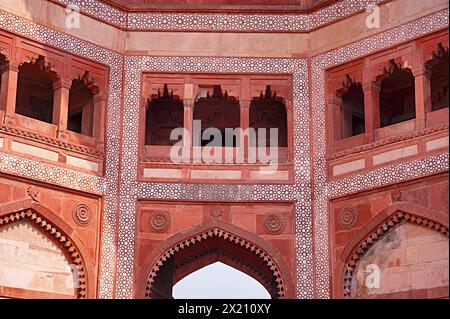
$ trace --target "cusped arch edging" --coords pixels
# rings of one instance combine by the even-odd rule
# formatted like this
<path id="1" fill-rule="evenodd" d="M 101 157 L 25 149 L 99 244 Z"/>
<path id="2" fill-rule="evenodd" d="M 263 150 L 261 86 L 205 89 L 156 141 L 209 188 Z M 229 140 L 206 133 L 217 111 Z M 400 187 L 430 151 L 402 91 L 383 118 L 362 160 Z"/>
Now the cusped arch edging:
<path id="1" fill-rule="evenodd" d="M 93 268 L 91 264 L 87 263 L 83 256 L 88 256 L 87 250 L 72 228 L 58 216 L 41 204 L 32 200 L 23 200 L 25 201 L 14 202 L 0 205 L 0 227 L 25 219 L 27 219 L 39 229 L 50 239 L 58 245 L 70 263 L 76 265 L 78 272 L 77 277 L 79 281 L 75 293 L 74 298 L 80 299 L 89 298 L 95 298 L 95 288 L 93 282 Z"/>
<path id="2" fill-rule="evenodd" d="M 343 263 L 342 268 L 338 273 L 342 274 L 342 293 L 343 297 L 347 298 L 351 297 L 353 275 L 361 259 L 370 248 L 387 233 L 401 222 L 405 222 L 424 226 L 439 232 L 449 238 L 449 223 L 448 216 L 438 211 L 419 205 L 407 202 L 397 202 L 385 210 L 380 213 L 370 221 L 362 229 L 358 231 L 350 242 L 345 247 L 340 255 L 339 260 Z"/>
<path id="3" fill-rule="evenodd" d="M 249 253 L 259 257 L 268 266 L 272 273 L 277 284 L 277 292 L 278 298 L 295 298 L 295 284 L 292 279 L 289 268 L 281 254 L 270 244 L 256 235 L 237 227 L 219 220 L 215 220 L 173 236 L 167 240 L 157 248 L 146 258 L 139 276 L 136 277 L 137 282 L 135 286 L 139 289 L 136 292 L 136 298 L 149 298 L 149 292 L 160 269 L 168 259 L 184 248 L 211 238 L 220 238 L 234 244 L 247 249 Z M 150 269 L 150 271 L 145 270 Z"/>

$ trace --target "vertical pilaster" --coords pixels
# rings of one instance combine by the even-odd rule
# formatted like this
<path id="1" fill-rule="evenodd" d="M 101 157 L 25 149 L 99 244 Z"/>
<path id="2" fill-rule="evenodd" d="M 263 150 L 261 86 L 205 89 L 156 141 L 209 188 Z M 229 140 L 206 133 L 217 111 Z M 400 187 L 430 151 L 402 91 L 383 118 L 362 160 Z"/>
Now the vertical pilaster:
<path id="1" fill-rule="evenodd" d="M 16 108 L 17 87 L 18 83 L 18 74 L 19 70 L 18 65 L 10 62 L 3 67 L 1 79 L 2 82 L 0 94 L 0 109 L 3 109 L 5 112 L 5 123 L 13 121 L 14 116 Z"/>
<path id="2" fill-rule="evenodd" d="M 106 100 L 104 96 L 100 93 L 95 95 L 94 94 L 93 105 L 93 113 L 92 111 L 93 116 L 92 127 L 93 137 L 98 140 L 98 148 L 103 148 L 105 143 L 106 109 Z"/>
<path id="3" fill-rule="evenodd" d="M 188 135 L 183 137 L 183 145 L 186 149 L 190 150 L 192 148 L 193 134 L 193 118 L 194 104 L 194 100 L 192 99 L 185 99 L 183 100 L 184 112 L 184 117 L 183 124 L 185 131 Z"/>
<path id="4" fill-rule="evenodd" d="M 371 81 L 363 84 L 364 98 L 365 127 L 366 142 L 370 142 L 374 141 L 374 133 L 376 129 L 380 128 L 380 108 L 379 97 L 381 88 L 379 84 L 375 81 Z"/>
<path id="5" fill-rule="evenodd" d="M 415 99 L 416 121 L 416 129 L 422 129 L 426 127 L 426 121 L 427 113 L 431 112 L 432 108 L 431 93 L 431 73 L 425 66 L 421 66 L 412 71 L 415 79 Z"/>
<path id="6" fill-rule="evenodd" d="M 329 138 L 329 145 L 332 146 L 334 145 L 336 141 L 340 140 L 342 137 L 341 131 L 342 133 L 342 117 L 341 113 L 342 99 L 334 94 L 329 94 L 327 98 L 327 102 L 329 110 L 328 115 L 328 124 L 329 130 L 328 134 Z"/>
<path id="7" fill-rule="evenodd" d="M 64 138 L 64 134 L 67 130 L 68 115 L 69 101 L 69 96 L 71 85 L 71 81 L 60 77 L 58 77 L 53 83 L 54 96 L 53 103 L 53 119 L 52 123 L 58 126 L 58 137 Z"/>

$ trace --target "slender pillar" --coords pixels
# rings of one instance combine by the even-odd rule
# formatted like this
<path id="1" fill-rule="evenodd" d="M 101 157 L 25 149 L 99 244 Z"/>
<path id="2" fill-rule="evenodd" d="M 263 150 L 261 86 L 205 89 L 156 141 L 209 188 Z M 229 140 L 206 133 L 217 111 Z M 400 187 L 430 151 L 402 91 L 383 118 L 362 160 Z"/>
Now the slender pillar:
<path id="1" fill-rule="evenodd" d="M 193 140 L 193 118 L 194 104 L 194 100 L 192 99 L 184 99 L 183 101 L 184 111 L 184 115 L 183 126 L 185 130 L 188 134 L 188 136 L 184 137 L 183 138 L 183 145 L 185 148 L 190 150 L 192 146 Z"/>
<path id="2" fill-rule="evenodd" d="M 54 96 L 53 103 L 53 119 L 52 123 L 58 126 L 58 137 L 65 138 L 64 134 L 67 130 L 68 114 L 69 100 L 69 96 L 71 85 L 71 81 L 60 77 L 58 77 L 53 83 Z"/>
<path id="3" fill-rule="evenodd" d="M 17 65 L 10 62 L 3 67 L 1 79 L 2 82 L 0 96 L 0 109 L 3 109 L 5 112 L 5 123 L 13 123 L 14 116 L 16 107 L 17 87 L 18 83 L 18 75 L 19 69 Z"/>
<path id="4" fill-rule="evenodd" d="M 250 104 L 251 104 L 250 100 L 240 100 L 240 127 L 242 131 L 240 138 L 239 144 L 239 148 L 236 148 L 236 160 L 240 159 L 246 162 L 248 157 L 249 150 L 250 144 L 250 133 L 249 129 L 250 123 Z"/>
<path id="5" fill-rule="evenodd" d="M 104 96 L 100 93 L 95 95 L 93 99 L 93 116 L 92 127 L 93 137 L 98 140 L 98 148 L 101 149 L 104 147 L 105 141 L 106 117 L 106 101 Z"/>
<path id="6" fill-rule="evenodd" d="M 375 81 L 371 81 L 371 82 L 363 84 L 364 98 L 365 125 L 366 142 L 370 142 L 374 141 L 374 131 L 380 127 L 380 108 L 379 97 L 381 88 L 379 84 Z"/>
<path id="7" fill-rule="evenodd" d="M 426 121 L 427 113 L 431 112 L 432 108 L 431 93 L 431 73 L 426 67 L 422 66 L 412 71 L 415 79 L 415 97 L 416 119 L 416 129 L 422 129 L 426 127 Z"/>
<path id="8" fill-rule="evenodd" d="M 341 135 L 342 130 L 341 125 L 342 117 L 341 113 L 342 99 L 334 94 L 329 94 L 327 98 L 329 110 L 328 115 L 328 124 L 329 130 L 328 134 L 329 138 L 329 145 L 332 146 L 334 145 L 336 141 L 340 140 L 342 137 L 342 133 Z"/>

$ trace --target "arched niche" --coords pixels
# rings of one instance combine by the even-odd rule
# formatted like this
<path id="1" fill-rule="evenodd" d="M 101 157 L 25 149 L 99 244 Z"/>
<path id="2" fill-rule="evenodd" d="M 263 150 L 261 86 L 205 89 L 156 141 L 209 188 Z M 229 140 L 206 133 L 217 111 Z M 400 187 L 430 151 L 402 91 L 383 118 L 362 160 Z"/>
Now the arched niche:
<path id="1" fill-rule="evenodd" d="M 173 146 L 178 140 L 171 140 L 171 134 L 174 129 L 183 127 L 184 121 L 184 112 L 183 103 L 178 96 L 173 95 L 173 91 L 169 93 L 168 85 L 165 83 L 162 94 L 158 89 L 158 94 L 153 96 L 147 101 L 146 124 L 145 145 L 166 146 Z"/>
<path id="2" fill-rule="evenodd" d="M 69 102 L 68 109 L 67 130 L 88 136 L 93 136 L 94 106 L 94 94 L 98 89 L 89 86 L 86 77 L 79 77 L 79 78 L 72 80 L 71 87 L 69 91 Z"/>
<path id="3" fill-rule="evenodd" d="M 93 275 L 92 266 L 87 264 L 83 256 L 87 255 L 86 249 L 71 228 L 50 211 L 42 205 L 31 200 L 16 202 L 0 205 L 0 272 L 0 294 L 13 298 L 92 298 L 95 293 L 90 279 Z"/>
<path id="4" fill-rule="evenodd" d="M 220 85 L 200 86 L 200 91 L 206 92 L 206 96 L 202 96 L 197 98 L 194 105 L 193 121 L 201 121 L 201 131 L 200 142 L 194 135 L 193 146 L 205 146 L 213 142 L 213 138 L 206 134 L 205 135 L 205 139 L 203 139 L 203 133 L 208 129 L 217 129 L 216 133 L 220 131 L 221 137 L 214 138 L 214 145 L 209 146 L 224 147 L 236 147 L 239 143 L 233 135 L 233 140 L 227 141 L 226 136 L 226 129 L 231 129 L 233 130 L 240 127 L 240 109 L 239 102 L 234 96 L 229 96 L 227 90 L 223 91 Z"/>
<path id="5" fill-rule="evenodd" d="M 265 137 L 266 135 L 265 147 L 269 147 L 271 145 L 270 138 L 270 129 L 277 129 L 278 135 L 278 147 L 287 147 L 287 115 L 286 104 L 283 98 L 277 97 L 276 91 L 272 92 L 270 85 L 266 87 L 265 93 L 261 92 L 260 96 L 252 99 L 250 106 L 250 120 L 249 127 L 255 129 L 256 137 L 256 141 L 258 141 L 260 129 L 267 131 Z M 255 147 L 257 145 L 250 145 Z"/>
<path id="6" fill-rule="evenodd" d="M 394 297 L 402 293 L 446 287 L 448 292 L 448 217 L 439 212 L 422 206 L 404 202 L 400 202 L 393 205 L 381 213 L 356 234 L 343 250 L 340 259 L 346 261 L 343 270 L 343 296 L 348 298 L 369 297 Z M 441 273 L 443 268 L 447 268 L 447 276 L 430 280 L 431 276 L 435 275 L 438 268 Z M 380 217 L 384 218 L 380 223 Z"/>
<path id="7" fill-rule="evenodd" d="M 51 124 L 53 121 L 53 108 L 54 98 L 53 83 L 56 78 L 57 74 L 51 69 L 51 65 L 47 62 L 43 56 L 39 56 L 39 57 L 28 62 L 23 63 L 19 67 L 17 86 L 16 105 L 16 113 L 21 115 Z"/>
<path id="8" fill-rule="evenodd" d="M 336 92 L 336 96 L 340 98 L 341 106 L 341 117 L 340 121 L 341 125 L 341 137 L 343 139 L 362 134 L 365 132 L 365 115 L 364 94 L 362 84 L 358 82 L 349 75 L 347 75 L 345 79 L 341 84 L 341 88 Z"/>
<path id="9" fill-rule="evenodd" d="M 416 118 L 415 105 L 415 81 L 412 71 L 408 68 L 404 68 L 401 64 L 394 60 L 390 60 L 386 67 L 384 68 L 383 75 L 380 76 L 381 80 L 379 81 L 380 85 L 379 103 L 380 105 L 380 126 L 384 127 L 396 124 Z"/>

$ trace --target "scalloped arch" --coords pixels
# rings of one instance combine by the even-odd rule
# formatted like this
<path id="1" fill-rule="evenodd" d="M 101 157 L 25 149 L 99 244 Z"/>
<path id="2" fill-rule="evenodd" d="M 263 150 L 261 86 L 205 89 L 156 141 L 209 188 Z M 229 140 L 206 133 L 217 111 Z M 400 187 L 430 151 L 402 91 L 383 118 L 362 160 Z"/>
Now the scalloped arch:
<path id="1" fill-rule="evenodd" d="M 24 201 L 8 203 L 0 206 L 0 227 L 22 220 L 27 220 L 38 228 L 62 250 L 69 262 L 75 265 L 78 269 L 78 282 L 74 298 L 81 299 L 94 297 L 94 291 L 91 280 L 93 273 L 92 266 L 87 265 L 83 256 L 87 256 L 87 251 L 78 237 L 73 233 L 73 229 L 47 208 L 41 204 L 32 200 L 24 200 Z"/>
<path id="2" fill-rule="evenodd" d="M 144 268 L 151 270 L 140 280 L 146 285 L 141 290 L 142 297 L 149 298 L 151 289 L 153 288 L 159 271 L 170 258 L 187 247 L 212 239 L 220 239 L 237 246 L 245 249 L 250 254 L 257 257 L 270 269 L 273 279 L 276 284 L 275 291 L 271 292 L 273 298 L 294 298 L 295 289 L 291 286 L 292 281 L 288 268 L 279 252 L 278 252 L 265 241 L 258 237 L 232 225 L 223 222 L 219 220 L 215 220 L 207 224 L 195 228 L 184 234 L 182 238 L 176 235 L 169 239 L 162 245 L 153 254 L 149 256 L 144 264 Z M 230 260 L 225 262 L 235 268 L 243 271 L 249 273 L 246 269 L 249 265 L 245 265 L 238 260 Z M 260 277 L 253 277 L 267 287 Z M 225 261 L 219 258 L 218 260 Z"/>

